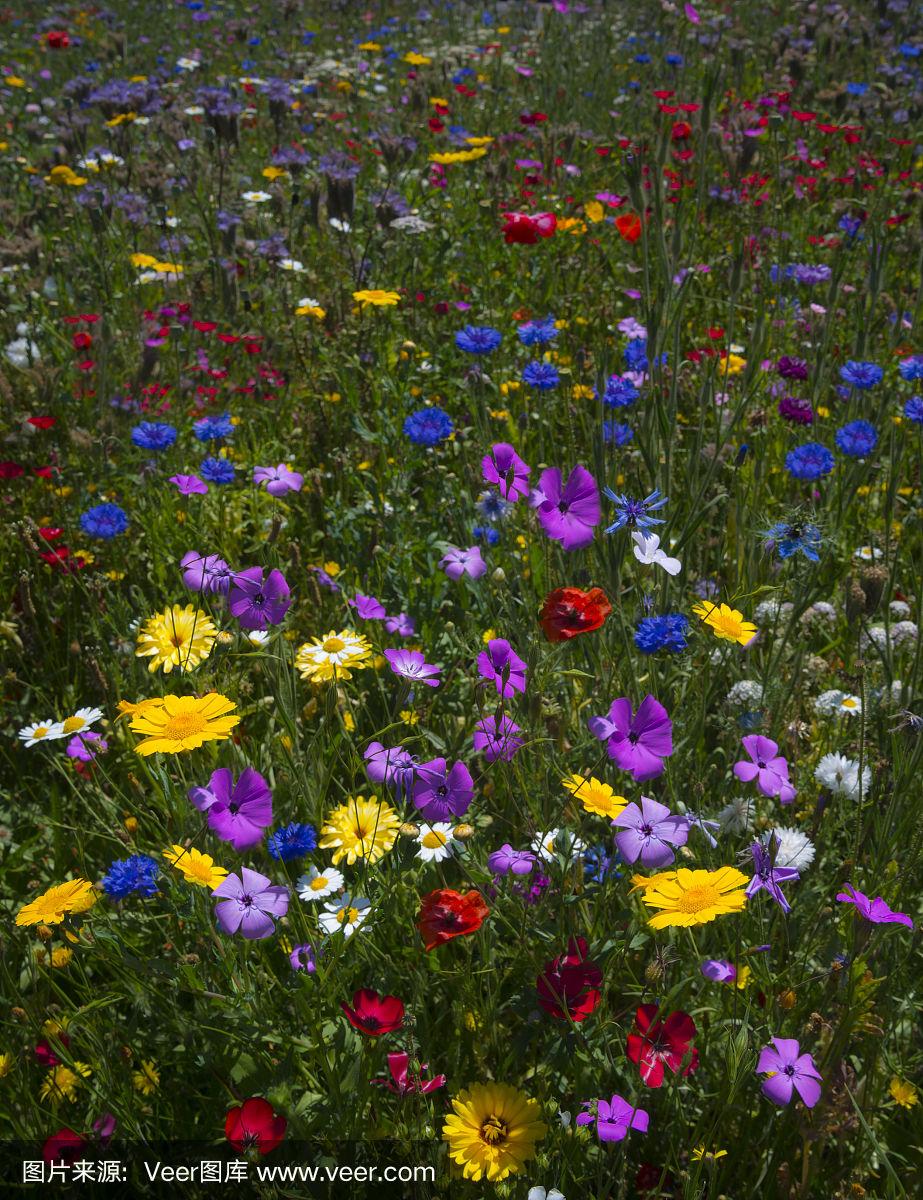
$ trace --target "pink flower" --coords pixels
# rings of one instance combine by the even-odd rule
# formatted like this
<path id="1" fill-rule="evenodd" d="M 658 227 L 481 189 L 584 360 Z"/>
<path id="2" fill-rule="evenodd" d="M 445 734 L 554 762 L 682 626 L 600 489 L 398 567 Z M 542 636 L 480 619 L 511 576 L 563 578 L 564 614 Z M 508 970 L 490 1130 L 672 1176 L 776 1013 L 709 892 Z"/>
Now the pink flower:
<path id="1" fill-rule="evenodd" d="M 440 674 L 441 668 L 427 663 L 422 652 L 403 649 L 385 649 L 384 655 L 394 673 L 413 682 L 422 683 L 430 687 L 439 687 L 440 680 L 434 677 Z"/>
<path id="2" fill-rule="evenodd" d="M 467 549 L 462 549 L 451 547 L 440 561 L 440 565 L 450 579 L 457 580 L 466 574 L 473 579 L 481 578 L 487 571 L 487 567 L 484 561 L 479 547 L 475 546 Z"/>
<path id="3" fill-rule="evenodd" d="M 752 761 L 742 760 L 736 762 L 733 769 L 735 777 L 743 782 L 756 781 L 760 791 L 767 796 L 778 796 L 782 804 L 789 804 L 798 793 L 789 780 L 789 769 L 786 759 L 778 754 L 778 745 L 772 740 L 761 735 L 752 734 L 742 738 L 742 745 Z"/>
<path id="4" fill-rule="evenodd" d="M 300 491 L 303 484 L 303 476 L 299 473 L 290 471 L 286 465 L 282 463 L 275 467 L 255 467 L 253 473 L 253 482 L 257 484 L 264 484 L 266 492 L 275 497 L 279 497 L 290 491 Z"/>
<path id="5" fill-rule="evenodd" d="M 564 549 L 568 551 L 584 548 L 592 542 L 595 528 L 601 520 L 599 491 L 594 478 L 584 467 L 576 465 L 571 472 L 566 483 L 562 485 L 562 472 L 556 468 L 546 469 L 540 477 L 538 489 L 534 496 L 540 524 L 548 537 L 561 543 Z"/>
<path id="6" fill-rule="evenodd" d="M 489 640 L 487 650 L 479 655 L 477 662 L 479 673 L 482 679 L 494 682 L 497 692 L 504 698 L 512 698 L 516 692 L 525 692 L 527 664 L 515 653 L 506 639 L 497 638 Z"/>
<path id="7" fill-rule="evenodd" d="M 423 1080 L 422 1076 L 428 1069 L 428 1064 L 422 1063 L 414 1074 L 409 1071 L 410 1057 L 406 1052 L 396 1052 L 388 1055 L 388 1066 L 391 1078 L 378 1077 L 369 1081 L 373 1084 L 384 1086 L 390 1091 L 401 1096 L 416 1093 L 425 1095 L 444 1086 L 446 1082 L 446 1076 L 441 1074 L 429 1080 Z"/>
<path id="8" fill-rule="evenodd" d="M 529 495 L 528 477 L 532 469 L 516 452 L 512 445 L 505 443 L 499 443 L 492 446 L 491 453 L 482 458 L 482 476 L 486 482 L 496 485 L 502 497 L 513 504 L 521 497 Z"/>

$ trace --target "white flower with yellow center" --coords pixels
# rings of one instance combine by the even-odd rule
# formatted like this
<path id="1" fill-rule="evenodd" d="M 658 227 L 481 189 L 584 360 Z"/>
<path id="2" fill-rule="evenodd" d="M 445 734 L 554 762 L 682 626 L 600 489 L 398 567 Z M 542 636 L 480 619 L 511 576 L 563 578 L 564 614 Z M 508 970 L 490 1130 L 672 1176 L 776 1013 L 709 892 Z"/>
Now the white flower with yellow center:
<path id="1" fill-rule="evenodd" d="M 62 724 L 62 736 L 69 736 L 83 731 L 91 726 L 103 716 L 102 710 L 98 708 L 82 707 L 74 714 L 65 719 Z"/>
<path id="2" fill-rule="evenodd" d="M 453 837 L 454 829 L 450 822 L 438 822 L 431 824 L 420 824 L 417 840 L 419 847 L 416 857 L 424 862 L 442 862 L 463 848 L 463 844 Z"/>
<path id="3" fill-rule="evenodd" d="M 344 882 L 344 878 L 341 872 L 332 867 L 321 870 L 312 865 L 307 872 L 298 878 L 296 886 L 300 898 L 306 902 L 313 902 L 330 896 L 342 889 Z"/>
<path id="4" fill-rule="evenodd" d="M 43 741 L 55 740 L 64 736 L 63 723 L 49 719 L 32 723 L 19 730 L 18 737 L 23 740 L 25 747 L 30 747 Z"/>
<path id="5" fill-rule="evenodd" d="M 565 829 L 556 828 L 551 830 L 537 834 L 532 840 L 531 849 L 546 862 L 553 862 L 557 856 L 563 856 L 570 861 L 580 858 L 586 848 L 585 843 Z"/>
<path id="6" fill-rule="evenodd" d="M 242 195 L 242 199 L 249 204 L 263 204 L 273 199 L 271 194 L 261 190 L 246 191 Z"/>
<path id="7" fill-rule="evenodd" d="M 359 929 L 371 912 L 371 904 L 367 899 L 351 896 L 346 892 L 341 897 L 326 904 L 323 912 L 319 914 L 319 921 L 325 932 L 331 935 L 340 931 L 347 938 Z"/>

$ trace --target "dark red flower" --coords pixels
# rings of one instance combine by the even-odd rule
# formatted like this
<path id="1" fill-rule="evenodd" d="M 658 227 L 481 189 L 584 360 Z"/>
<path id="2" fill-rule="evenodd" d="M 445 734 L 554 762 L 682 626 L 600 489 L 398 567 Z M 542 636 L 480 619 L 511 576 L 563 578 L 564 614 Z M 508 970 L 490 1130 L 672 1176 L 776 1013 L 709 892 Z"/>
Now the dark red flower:
<path id="1" fill-rule="evenodd" d="M 403 1022 L 405 1009 L 402 999 L 392 995 L 380 996 L 375 990 L 362 988 L 353 993 L 352 1007 L 341 1001 L 341 1008 L 354 1028 L 367 1036 L 375 1037 L 398 1030 Z"/>
<path id="2" fill-rule="evenodd" d="M 46 41 L 49 48 L 56 49 L 63 49 L 68 47 L 70 43 L 69 35 L 66 31 L 60 30 L 50 30 L 46 36 Z"/>
<path id="3" fill-rule="evenodd" d="M 239 1154 L 254 1149 L 262 1156 L 268 1154 L 280 1144 L 285 1134 L 287 1123 L 286 1118 L 275 1114 L 271 1105 L 263 1098 L 251 1097 L 238 1106 L 229 1110 L 226 1116 L 225 1133 L 228 1140 Z"/>
<path id="4" fill-rule="evenodd" d="M 403 1096 L 413 1093 L 427 1094 L 444 1086 L 446 1082 L 446 1075 L 439 1075 L 429 1080 L 423 1080 L 422 1075 L 428 1068 L 428 1064 L 419 1064 L 419 1069 L 415 1074 L 408 1071 L 410 1057 L 405 1051 L 388 1054 L 388 1066 L 391 1078 L 378 1077 L 371 1080 L 371 1084 L 382 1085 L 395 1094 Z"/>
<path id="5" fill-rule="evenodd" d="M 627 1041 L 627 1053 L 630 1060 L 639 1065 L 642 1082 L 649 1087 L 656 1088 L 662 1086 L 665 1065 L 674 1073 L 678 1072 L 687 1057 L 688 1062 L 681 1072 L 685 1077 L 698 1067 L 698 1051 L 691 1047 L 691 1043 L 696 1034 L 696 1027 L 691 1017 L 683 1012 L 672 1013 L 664 1022 L 654 1021 L 659 1011 L 657 1004 L 641 1005 L 636 1011 L 636 1025 L 639 1032 L 629 1035 Z"/>
<path id="6" fill-rule="evenodd" d="M 25 469 L 19 464 L 13 461 L 5 460 L 0 463 L 0 479 L 11 479 L 21 477 L 24 473 Z"/>
<path id="7" fill-rule="evenodd" d="M 503 228 L 504 238 L 507 243 L 524 244 L 536 244 L 540 237 L 545 238 L 551 237 L 554 233 L 557 225 L 556 217 L 551 213 L 541 213 L 534 216 L 524 213 L 505 213 L 504 218 L 505 223 Z"/>
<path id="8" fill-rule="evenodd" d="M 42 1156 L 45 1163 L 59 1163 L 63 1162 L 70 1166 L 82 1157 L 88 1142 L 84 1137 L 65 1126 L 49 1137 L 43 1145 Z"/>
<path id="9" fill-rule="evenodd" d="M 566 641 L 580 634 L 590 632 L 600 628 L 612 610 L 608 598 L 601 588 L 593 588 L 588 593 L 576 588 L 566 587 L 556 589 L 547 596 L 539 616 L 540 623 L 547 639 L 552 642 Z"/>
<path id="10" fill-rule="evenodd" d="M 692 127 L 690 123 L 685 121 L 678 121 L 673 124 L 671 131 L 671 139 L 674 141 L 681 141 L 689 138 L 692 134 Z"/>
<path id="11" fill-rule="evenodd" d="M 479 892 L 471 890 L 464 895 L 450 889 L 439 889 L 422 897 L 417 925 L 424 939 L 425 950 L 429 951 L 451 939 L 477 931 L 488 916 L 490 911 Z"/>
<path id="12" fill-rule="evenodd" d="M 544 973 L 538 977 L 536 984 L 539 1004 L 544 1011 L 559 1019 L 571 1019 L 575 1022 L 581 1022 L 591 1015 L 599 1003 L 602 972 L 596 965 L 587 959 L 587 941 L 582 937 L 570 939 L 567 953 L 552 960 L 546 964 Z"/>

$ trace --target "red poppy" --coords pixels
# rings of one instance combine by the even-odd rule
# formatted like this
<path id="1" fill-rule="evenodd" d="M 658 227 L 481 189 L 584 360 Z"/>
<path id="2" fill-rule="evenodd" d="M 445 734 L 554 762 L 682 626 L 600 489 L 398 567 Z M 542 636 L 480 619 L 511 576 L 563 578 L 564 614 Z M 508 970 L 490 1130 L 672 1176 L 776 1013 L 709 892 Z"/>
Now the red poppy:
<path id="1" fill-rule="evenodd" d="M 540 237 L 545 238 L 551 237 L 554 233 L 557 225 L 556 217 L 551 213 L 539 213 L 534 216 L 524 213 L 505 213 L 503 230 L 505 241 L 510 244 L 536 244 Z"/>
<path id="2" fill-rule="evenodd" d="M 619 233 L 624 240 L 630 243 L 634 243 L 640 238 L 642 230 L 641 220 L 636 214 L 630 213 L 625 213 L 616 217 L 615 223 Z"/>
<path id="3" fill-rule="evenodd" d="M 380 996 L 375 990 L 362 988 L 353 993 L 352 1008 L 343 1001 L 340 1005 L 352 1026 L 365 1035 L 375 1037 L 398 1030 L 403 1022 L 405 1009 L 402 999 L 392 995 Z"/>
<path id="4" fill-rule="evenodd" d="M 371 1084 L 382 1085 L 395 1094 L 403 1096 L 416 1092 L 425 1095 L 444 1086 L 446 1082 L 446 1075 L 439 1075 L 424 1081 L 422 1077 L 423 1073 L 428 1070 L 428 1064 L 421 1063 L 417 1073 L 408 1073 L 410 1057 L 405 1051 L 388 1054 L 388 1067 L 391 1078 L 378 1077 L 371 1080 Z"/>
<path id="5" fill-rule="evenodd" d="M 24 468 L 19 464 L 13 461 L 5 460 L 0 463 L 0 479 L 11 479 L 21 477 L 24 473 Z"/>
<path id="6" fill-rule="evenodd" d="M 464 894 L 448 889 L 438 889 L 422 897 L 417 925 L 424 939 L 425 950 L 429 951 L 453 938 L 475 932 L 480 928 L 490 911 L 479 892 L 472 890 Z"/>
<path id="7" fill-rule="evenodd" d="M 27 422 L 34 427 L 43 430 L 47 430 L 53 427 L 56 423 L 56 418 L 49 416 L 36 416 L 27 418 Z"/>
<path id="8" fill-rule="evenodd" d="M 672 126 L 671 137 L 672 141 L 679 141 L 687 139 L 692 135 L 692 127 L 690 123 L 685 121 L 678 121 Z"/>
<path id="9" fill-rule="evenodd" d="M 45 1163 L 64 1163 L 70 1166 L 82 1157 L 88 1144 L 86 1138 L 65 1126 L 49 1137 L 43 1145 L 42 1156 Z"/>
<path id="10" fill-rule="evenodd" d="M 567 953 L 552 960 L 546 964 L 544 974 L 538 977 L 536 984 L 539 1004 L 544 1011 L 559 1019 L 571 1019 L 575 1022 L 581 1022 L 593 1013 L 600 1000 L 601 970 L 586 957 L 588 948 L 586 939 L 579 937 L 570 939 Z"/>
<path id="11" fill-rule="evenodd" d="M 46 36 L 46 41 L 49 48 L 56 49 L 63 49 L 68 47 L 70 43 L 69 35 L 66 31 L 58 30 L 50 30 Z"/>
<path id="12" fill-rule="evenodd" d="M 277 1147 L 284 1137 L 288 1121 L 283 1117 L 275 1114 L 271 1105 L 264 1098 L 252 1097 L 244 1101 L 242 1105 L 230 1109 L 226 1115 L 225 1130 L 226 1137 L 237 1152 L 242 1153 L 255 1148 L 261 1156 L 269 1153 Z"/>
<path id="13" fill-rule="evenodd" d="M 613 609 L 603 589 L 593 588 L 588 593 L 572 587 L 554 589 L 546 598 L 538 619 L 549 642 L 566 641 L 580 634 L 590 632 L 600 628 Z"/>
<path id="14" fill-rule="evenodd" d="M 628 1036 L 627 1043 L 627 1053 L 630 1060 L 639 1065 L 642 1082 L 649 1087 L 656 1088 L 662 1086 L 665 1065 L 674 1073 L 678 1072 L 687 1056 L 689 1061 L 681 1073 L 686 1076 L 698 1067 L 698 1051 L 691 1047 L 691 1043 L 696 1034 L 696 1027 L 691 1017 L 683 1012 L 672 1013 L 664 1022 L 654 1021 L 660 1009 L 656 1004 L 641 1005 L 636 1012 L 636 1025 L 639 1032 Z"/>

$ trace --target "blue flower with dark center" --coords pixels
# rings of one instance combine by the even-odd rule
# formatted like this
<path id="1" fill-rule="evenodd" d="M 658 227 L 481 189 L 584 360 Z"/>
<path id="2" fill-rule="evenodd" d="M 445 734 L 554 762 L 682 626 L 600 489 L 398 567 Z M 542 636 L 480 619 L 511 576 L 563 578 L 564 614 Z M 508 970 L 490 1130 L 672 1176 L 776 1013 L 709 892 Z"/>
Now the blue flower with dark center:
<path id="1" fill-rule="evenodd" d="M 604 421 L 602 426 L 604 442 L 613 444 L 618 447 L 622 447 L 633 441 L 634 433 L 631 427 L 625 424 L 621 424 L 614 421 Z"/>
<path id="2" fill-rule="evenodd" d="M 640 394 L 638 389 L 631 380 L 614 374 L 607 381 L 603 397 L 604 405 L 611 407 L 627 407 L 633 404 L 638 398 Z"/>
<path id="3" fill-rule="evenodd" d="M 269 836 L 267 846 L 270 856 L 277 860 L 290 861 L 300 858 L 317 847 L 316 831 L 313 825 L 293 822 Z"/>
<path id="4" fill-rule="evenodd" d="M 193 429 L 196 438 L 202 442 L 225 439 L 232 435 L 234 427 L 229 412 L 218 415 L 204 417 L 194 422 Z"/>
<path id="5" fill-rule="evenodd" d="M 884 373 L 882 368 L 873 362 L 850 360 L 840 368 L 840 377 L 846 384 L 861 390 L 868 390 L 881 382 Z"/>
<path id="6" fill-rule="evenodd" d="M 447 413 L 437 405 L 420 409 L 408 416 L 404 421 L 403 430 L 406 436 L 415 444 L 431 447 L 451 436 L 454 430 L 453 422 Z"/>
<path id="7" fill-rule="evenodd" d="M 559 373 L 552 364 L 538 361 L 532 361 L 522 371 L 522 381 L 528 385 L 539 390 L 552 390 L 560 381 Z"/>
<path id="8" fill-rule="evenodd" d="M 637 623 L 634 639 L 636 647 L 646 654 L 652 654 L 662 649 L 675 653 L 680 652 L 686 648 L 689 622 L 687 617 L 681 612 L 641 618 Z"/>
<path id="9" fill-rule="evenodd" d="M 919 424 L 923 424 L 923 397 L 917 396 L 912 396 L 906 403 L 904 407 L 904 415 L 910 420 Z"/>
<path id="10" fill-rule="evenodd" d="M 233 483 L 235 477 L 235 466 L 230 460 L 212 457 L 207 457 L 200 463 L 200 475 L 209 482 L 221 485 Z"/>
<path id="11" fill-rule="evenodd" d="M 819 561 L 819 550 L 821 543 L 821 536 L 819 528 L 815 524 L 794 522 L 776 522 L 766 532 L 763 544 L 767 550 L 774 551 L 784 560 L 800 553 L 813 562 Z"/>
<path id="12" fill-rule="evenodd" d="M 524 346 L 544 345 L 553 341 L 558 335 L 554 317 L 550 315 L 542 319 L 529 321 L 518 326 L 518 335 L 521 342 Z"/>
<path id="13" fill-rule="evenodd" d="M 160 451 L 168 448 L 176 442 L 177 436 L 177 430 L 170 424 L 163 422 L 148 422 L 144 421 L 131 430 L 131 439 L 134 445 L 149 451 Z"/>
<path id="14" fill-rule="evenodd" d="M 853 457 L 864 457 L 873 451 L 877 445 L 878 437 L 875 427 L 869 422 L 861 419 L 857 419 L 838 429 L 835 435 L 835 444 L 843 453 Z"/>
<path id="15" fill-rule="evenodd" d="M 644 530 L 665 522 L 661 519 L 652 517 L 651 513 L 662 508 L 669 501 L 656 489 L 644 499 L 635 499 L 616 493 L 606 486 L 603 493 L 616 504 L 616 519 L 604 532 L 612 533 L 623 528 Z"/>
<path id="16" fill-rule="evenodd" d="M 128 526 L 128 518 L 126 513 L 119 505 L 108 502 L 94 506 L 82 514 L 80 520 L 81 529 L 87 534 L 105 540 L 109 540 L 124 532 Z"/>
<path id="17" fill-rule="evenodd" d="M 790 474 L 799 479 L 813 481 L 827 475 L 834 469 L 835 460 L 831 451 L 819 443 L 806 443 L 791 450 L 786 456 L 785 465 Z"/>
<path id="18" fill-rule="evenodd" d="M 458 348 L 468 353 L 475 354 L 486 354 L 492 352 L 501 344 L 502 338 L 501 332 L 489 326 L 475 326 L 469 325 L 455 333 L 455 343 Z"/>
<path id="19" fill-rule="evenodd" d="M 160 864 L 148 855 L 133 855 L 127 859 L 114 861 L 110 866 L 109 870 L 102 880 L 102 886 L 107 895 L 119 899 L 136 892 L 144 896 L 152 896 L 159 890 L 155 884 L 160 872 Z"/>

